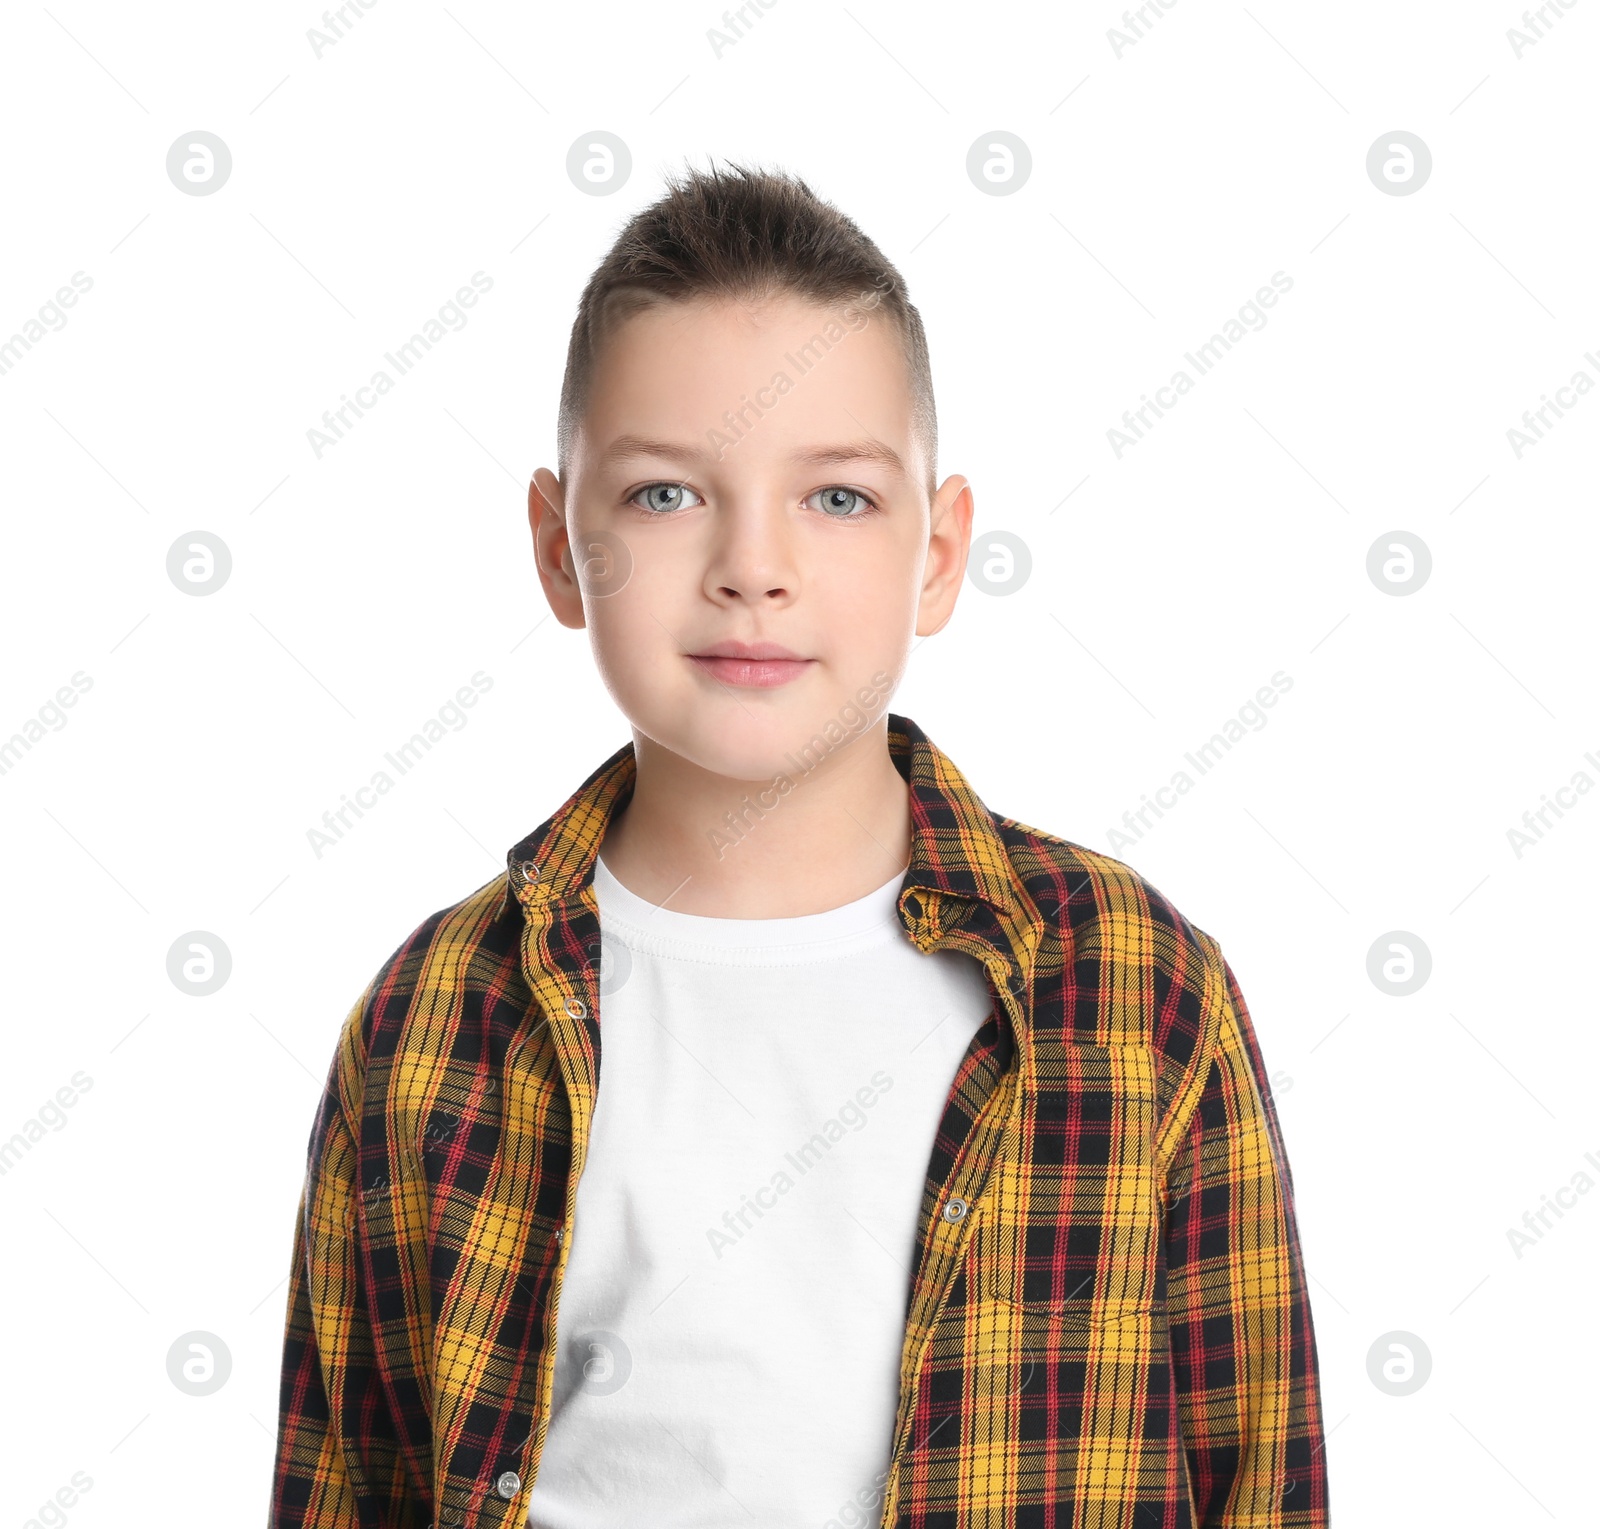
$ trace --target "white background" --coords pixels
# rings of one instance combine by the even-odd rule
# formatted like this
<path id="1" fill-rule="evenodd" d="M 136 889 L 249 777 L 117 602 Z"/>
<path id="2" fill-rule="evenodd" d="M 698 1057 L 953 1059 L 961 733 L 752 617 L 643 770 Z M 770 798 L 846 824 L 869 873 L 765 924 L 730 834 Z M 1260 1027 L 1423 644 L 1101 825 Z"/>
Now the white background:
<path id="1" fill-rule="evenodd" d="M 1008 597 L 968 587 L 947 630 L 919 646 L 891 709 L 915 717 L 994 809 L 1104 852 L 1113 827 L 1281 669 L 1293 687 L 1247 738 L 1121 856 L 1221 942 L 1244 988 L 1282 1111 L 1315 1307 L 1335 1513 L 1345 1526 L 1594 1524 L 1597 1192 L 1584 1195 L 1519 1259 L 1507 1232 L 1598 1158 L 1594 877 L 1600 794 L 1589 793 L 1518 857 L 1506 833 L 1600 754 L 1593 662 L 1596 396 L 1587 395 L 1519 459 L 1506 432 L 1600 351 L 1594 280 L 1598 4 L 1580 0 L 1517 57 L 1515 4 L 1210 5 L 1179 0 L 1118 56 L 1121 6 L 774 5 L 717 55 L 715 2 L 568 8 L 378 0 L 317 56 L 314 7 L 55 3 L 7 14 L 0 344 L 81 270 L 93 288 L 0 378 L 5 537 L 0 739 L 23 727 L 80 670 L 93 688 L 0 778 L 6 876 L 7 1065 L 0 1072 L 0 1139 L 21 1131 L 80 1070 L 93 1084 L 0 1178 L 6 1249 L 4 1523 L 24 1523 L 79 1470 L 91 1478 L 72 1525 L 259 1523 L 269 1491 L 287 1264 L 309 1128 L 340 1022 L 375 969 L 425 915 L 466 895 L 628 735 L 575 633 L 548 616 L 531 564 L 524 486 L 554 455 L 554 411 L 577 292 L 624 219 L 659 193 L 662 171 L 717 156 L 791 169 L 861 222 L 904 273 L 929 330 L 941 420 L 940 468 L 975 484 L 977 540 L 1003 529 L 1028 546 L 1032 577 Z M 305 433 L 479 270 L 494 286 L 451 335 L 320 460 Z M 493 688 L 449 737 L 320 859 L 306 833 L 480 669 Z M 1248 338 L 1120 459 L 1106 433 L 1279 270 L 1294 286 Z M 628 143 L 634 171 L 614 195 L 583 195 L 566 175 L 568 146 L 599 129 Z M 199 129 L 227 143 L 234 168 L 215 195 L 182 195 L 165 173 L 169 145 Z M 1384 195 L 1366 174 L 1368 147 L 1398 129 L 1426 141 L 1434 170 L 1415 195 Z M 1013 195 L 983 195 L 965 172 L 969 147 L 999 129 L 1029 145 L 1033 173 Z M 215 1333 L 232 1357 L 227 1385 L 194 1398 L 167 1379 L 168 1349 L 187 1332 Z M 1372 943 L 1398 929 L 1427 945 L 1433 973 L 1411 997 L 1383 993 L 1366 973 Z M 166 952 L 194 929 L 226 942 L 233 976 L 210 998 L 177 991 Z M 1384 593 L 1366 573 L 1368 548 L 1395 530 L 1422 538 L 1433 573 L 1413 594 Z M 196 530 L 228 545 L 232 577 L 203 598 L 168 579 L 167 549 Z M 1428 1383 L 1398 1398 L 1368 1378 L 1373 1343 L 1398 1330 L 1432 1354 Z"/>

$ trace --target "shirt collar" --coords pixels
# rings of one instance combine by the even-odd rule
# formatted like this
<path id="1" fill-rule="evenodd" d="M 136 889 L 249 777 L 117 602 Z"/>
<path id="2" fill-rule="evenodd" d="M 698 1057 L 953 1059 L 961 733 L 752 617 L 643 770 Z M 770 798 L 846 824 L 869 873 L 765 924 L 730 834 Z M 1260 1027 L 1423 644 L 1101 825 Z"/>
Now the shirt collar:
<path id="1" fill-rule="evenodd" d="M 955 765 L 910 718 L 890 712 L 886 737 L 894 764 L 909 784 L 913 832 L 910 862 L 902 888 L 921 887 L 953 899 L 982 901 L 1003 918 L 1014 912 L 1015 898 L 1010 861 L 993 817 Z M 506 907 L 538 900 L 566 901 L 580 894 L 593 880 L 595 861 L 610 821 L 631 798 L 637 768 L 632 740 L 599 765 L 553 815 L 511 849 L 507 854 Z"/>

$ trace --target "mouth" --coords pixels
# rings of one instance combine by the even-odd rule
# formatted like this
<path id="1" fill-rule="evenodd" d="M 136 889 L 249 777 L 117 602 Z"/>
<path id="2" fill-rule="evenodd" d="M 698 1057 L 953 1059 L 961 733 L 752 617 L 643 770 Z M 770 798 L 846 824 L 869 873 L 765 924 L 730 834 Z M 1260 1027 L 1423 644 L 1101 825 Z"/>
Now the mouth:
<path id="1" fill-rule="evenodd" d="M 745 644 L 729 640 L 685 656 L 698 668 L 722 684 L 753 688 L 771 688 L 787 684 L 801 675 L 815 660 L 805 658 L 775 643 Z"/>

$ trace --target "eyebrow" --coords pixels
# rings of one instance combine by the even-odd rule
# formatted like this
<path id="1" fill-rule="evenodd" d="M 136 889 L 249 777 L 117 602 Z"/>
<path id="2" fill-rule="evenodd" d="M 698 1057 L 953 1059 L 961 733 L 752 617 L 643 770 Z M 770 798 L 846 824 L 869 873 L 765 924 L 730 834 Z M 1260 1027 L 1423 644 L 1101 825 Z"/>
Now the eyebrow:
<path id="1" fill-rule="evenodd" d="M 906 476 L 905 466 L 898 453 L 884 443 L 868 439 L 864 439 L 835 445 L 812 447 L 795 453 L 793 460 L 810 465 L 822 465 L 855 461 L 874 462 L 891 472 Z"/>
<path id="2" fill-rule="evenodd" d="M 828 465 L 859 461 L 873 462 L 891 472 L 906 476 L 905 466 L 899 454 L 884 443 L 868 439 L 804 448 L 792 454 L 791 460 L 806 465 Z M 665 440 L 628 434 L 617 437 L 599 456 L 600 465 L 609 466 L 622 460 L 645 456 L 681 462 L 700 462 L 710 459 L 711 453 L 698 447 Z"/>

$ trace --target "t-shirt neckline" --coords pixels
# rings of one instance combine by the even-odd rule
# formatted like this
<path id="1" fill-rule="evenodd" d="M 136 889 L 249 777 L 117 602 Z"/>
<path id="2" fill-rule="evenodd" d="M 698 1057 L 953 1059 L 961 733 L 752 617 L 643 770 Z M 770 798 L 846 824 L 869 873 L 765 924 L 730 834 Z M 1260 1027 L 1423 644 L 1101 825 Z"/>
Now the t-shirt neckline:
<path id="1" fill-rule="evenodd" d="M 836 907 L 809 914 L 774 918 L 733 918 L 689 914 L 658 905 L 630 890 L 612 873 L 602 857 L 597 857 L 594 876 L 596 896 L 604 925 L 633 945 L 661 942 L 681 950 L 687 947 L 727 950 L 779 950 L 821 956 L 845 946 L 856 946 L 863 936 L 878 937 L 899 931 L 897 904 L 908 866 L 867 895 Z"/>

